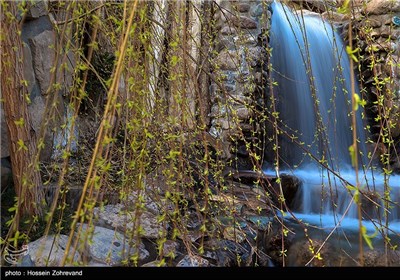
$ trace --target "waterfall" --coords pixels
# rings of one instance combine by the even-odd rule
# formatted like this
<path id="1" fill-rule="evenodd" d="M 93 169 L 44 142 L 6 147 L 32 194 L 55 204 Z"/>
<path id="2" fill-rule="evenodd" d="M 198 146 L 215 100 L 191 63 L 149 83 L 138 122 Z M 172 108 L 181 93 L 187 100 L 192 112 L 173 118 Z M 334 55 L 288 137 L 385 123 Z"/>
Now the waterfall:
<path id="1" fill-rule="evenodd" d="M 357 219 L 357 209 L 346 183 L 356 184 L 355 176 L 351 164 L 349 148 L 352 144 L 351 72 L 349 60 L 345 47 L 340 36 L 331 25 L 318 16 L 294 14 L 288 7 L 274 1 L 271 5 L 272 11 L 270 38 L 273 92 L 279 114 L 280 126 L 286 133 L 295 137 L 297 141 L 302 143 L 307 152 L 285 135 L 281 133 L 279 154 L 281 170 L 287 170 L 302 180 L 303 184 L 293 210 L 298 213 L 298 217 L 325 226 L 334 226 L 343 215 L 348 219 L 341 223 L 358 226 L 353 219 Z M 373 174 L 369 171 L 360 172 L 360 185 L 372 193 L 373 198 L 365 202 L 364 214 L 366 218 L 382 221 L 384 180 L 382 176 L 377 177 L 378 171 Z M 363 108 L 359 107 L 356 118 L 360 168 L 367 163 L 366 135 L 361 114 Z M 388 215 L 389 221 L 399 224 L 400 212 L 399 208 L 400 186 L 400 178 L 392 176 L 387 182 L 392 188 L 391 198 L 397 205 L 393 204 Z M 317 164 L 316 159 L 329 166 L 331 172 Z M 358 85 L 353 86 L 358 94 Z M 335 174 L 340 174 L 341 178 L 336 177 Z M 373 229 L 372 223 L 368 229 Z"/>

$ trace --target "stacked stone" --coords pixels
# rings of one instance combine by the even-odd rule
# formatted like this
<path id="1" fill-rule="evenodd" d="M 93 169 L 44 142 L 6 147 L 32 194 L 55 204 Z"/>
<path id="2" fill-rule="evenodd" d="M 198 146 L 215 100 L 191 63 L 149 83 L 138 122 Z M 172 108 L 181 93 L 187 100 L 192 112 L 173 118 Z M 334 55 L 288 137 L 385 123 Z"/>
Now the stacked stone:
<path id="1" fill-rule="evenodd" d="M 265 47 L 259 39 L 266 28 L 270 17 L 267 9 L 270 1 L 247 0 L 245 1 L 221 1 L 218 6 L 217 18 L 218 36 L 216 40 L 217 44 L 216 50 L 217 54 L 214 66 L 214 73 L 210 91 L 212 105 L 210 117 L 212 125 L 210 131 L 211 135 L 222 142 L 224 157 L 228 159 L 233 157 L 236 152 L 232 151 L 233 143 L 238 141 L 244 143 L 245 137 L 253 132 L 256 124 L 252 121 L 255 116 L 255 94 L 257 87 L 264 88 L 262 84 L 262 63 L 266 58 Z M 244 154 L 248 154 L 245 149 L 241 149 Z"/>
<path id="2" fill-rule="evenodd" d="M 360 6 L 360 12 L 356 19 L 355 26 L 359 36 L 364 41 L 361 45 L 362 63 L 362 74 L 364 81 L 363 88 L 367 89 L 367 94 L 370 101 L 375 101 L 379 94 L 384 94 L 384 106 L 390 109 L 389 118 L 393 125 L 391 129 L 391 135 L 395 138 L 395 142 L 399 142 L 400 138 L 400 38 L 400 2 L 389 0 L 372 0 Z M 370 102 L 370 114 L 371 122 L 379 113 L 376 106 Z M 400 163 L 397 156 L 394 152 L 391 160 L 394 168 L 400 170 Z M 373 77 L 378 77 L 380 81 L 384 81 L 382 88 L 379 93 Z M 370 67 L 372 60 L 373 56 L 375 64 L 372 70 Z M 375 133 L 379 133 L 378 129 L 374 130 Z"/>

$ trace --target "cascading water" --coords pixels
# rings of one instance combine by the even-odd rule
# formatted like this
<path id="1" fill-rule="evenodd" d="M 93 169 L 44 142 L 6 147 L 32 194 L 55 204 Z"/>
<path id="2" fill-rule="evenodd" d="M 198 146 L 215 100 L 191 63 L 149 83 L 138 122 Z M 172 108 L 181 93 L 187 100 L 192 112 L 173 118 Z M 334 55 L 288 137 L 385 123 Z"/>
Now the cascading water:
<path id="1" fill-rule="evenodd" d="M 296 15 L 286 6 L 275 1 L 272 5 L 272 17 L 270 39 L 272 71 L 271 75 L 274 83 L 274 96 L 278 103 L 279 118 L 282 122 L 281 127 L 290 135 L 294 135 L 307 151 L 298 146 L 288 137 L 280 137 L 280 167 L 301 179 L 303 183 L 296 204 L 293 209 L 296 213 L 296 217 L 310 223 L 329 229 L 340 223 L 340 227 L 358 230 L 357 209 L 346 181 L 356 186 L 355 173 L 351 166 L 349 148 L 352 144 L 351 97 L 351 84 L 349 59 L 341 38 L 331 25 L 318 17 L 310 15 Z M 377 226 L 386 224 L 383 215 L 384 210 L 383 196 L 385 183 L 380 171 L 364 171 L 359 171 L 360 185 L 371 193 L 371 200 L 366 199 L 363 224 L 369 230 L 374 231 Z M 395 203 L 391 203 L 387 218 L 393 231 L 400 232 L 400 177 L 392 176 L 386 182 L 391 188 L 390 200 Z M 360 108 L 356 120 L 360 167 L 368 165 L 365 133 Z M 331 170 L 321 167 L 315 159 L 325 163 Z M 334 175 L 331 171 L 339 174 L 341 179 Z M 359 88 L 355 85 L 356 93 Z M 314 159 L 309 154 L 314 155 Z"/>

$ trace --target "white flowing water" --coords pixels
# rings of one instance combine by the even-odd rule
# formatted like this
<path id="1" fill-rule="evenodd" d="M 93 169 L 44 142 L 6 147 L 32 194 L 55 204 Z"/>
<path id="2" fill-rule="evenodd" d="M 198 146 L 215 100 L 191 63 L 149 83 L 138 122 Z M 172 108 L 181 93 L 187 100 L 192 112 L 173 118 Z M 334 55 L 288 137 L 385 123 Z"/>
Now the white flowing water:
<path id="1" fill-rule="evenodd" d="M 271 62 L 273 67 L 272 78 L 275 85 L 273 94 L 277 100 L 280 120 L 285 124 L 287 133 L 296 137 L 308 151 L 307 153 L 285 136 L 280 137 L 280 168 L 302 180 L 302 185 L 297 195 L 296 202 L 292 209 L 297 219 L 328 230 L 334 228 L 358 231 L 359 227 L 356 203 L 353 198 L 354 192 L 348 185 L 356 185 L 355 173 L 351 166 L 349 148 L 352 144 L 351 97 L 351 70 L 345 46 L 338 34 L 331 25 L 318 17 L 309 15 L 299 16 L 293 13 L 287 6 L 274 2 L 272 6 L 272 15 L 270 39 L 272 50 Z M 400 233 L 400 176 L 392 176 L 385 178 L 378 169 L 374 171 L 359 171 L 359 178 L 363 193 L 367 193 L 369 198 L 363 198 L 363 225 L 370 232 L 383 227 L 389 222 L 390 233 Z M 368 162 L 367 158 L 366 139 L 360 106 L 356 119 L 360 167 Z M 308 154 L 312 154 L 317 160 L 322 161 L 340 175 L 341 179 L 317 164 Z M 354 85 L 357 93 L 358 86 Z M 267 174 L 274 173 L 267 170 Z"/>

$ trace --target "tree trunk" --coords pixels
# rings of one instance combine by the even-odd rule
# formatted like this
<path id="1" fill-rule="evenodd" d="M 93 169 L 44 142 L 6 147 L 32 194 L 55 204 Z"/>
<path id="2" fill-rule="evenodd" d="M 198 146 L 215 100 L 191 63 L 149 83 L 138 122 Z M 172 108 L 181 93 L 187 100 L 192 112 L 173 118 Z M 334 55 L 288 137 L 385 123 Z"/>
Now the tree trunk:
<path id="1" fill-rule="evenodd" d="M 10 148 L 10 153 L 13 175 L 14 185 L 18 200 L 18 207 L 15 216 L 17 220 L 16 225 L 18 225 L 18 220 L 21 215 L 41 215 L 42 201 L 44 195 L 42 187 L 38 164 L 33 162 L 37 151 L 37 146 L 35 132 L 32 126 L 28 110 L 29 98 L 29 93 L 26 85 L 24 81 L 23 70 L 23 47 L 20 35 L 20 25 L 15 17 L 17 14 L 17 2 L 6 2 L 7 7 L 3 7 L 1 14 L 2 27 L 1 52 L 1 90 L 2 94 L 5 119 L 8 129 Z"/>

